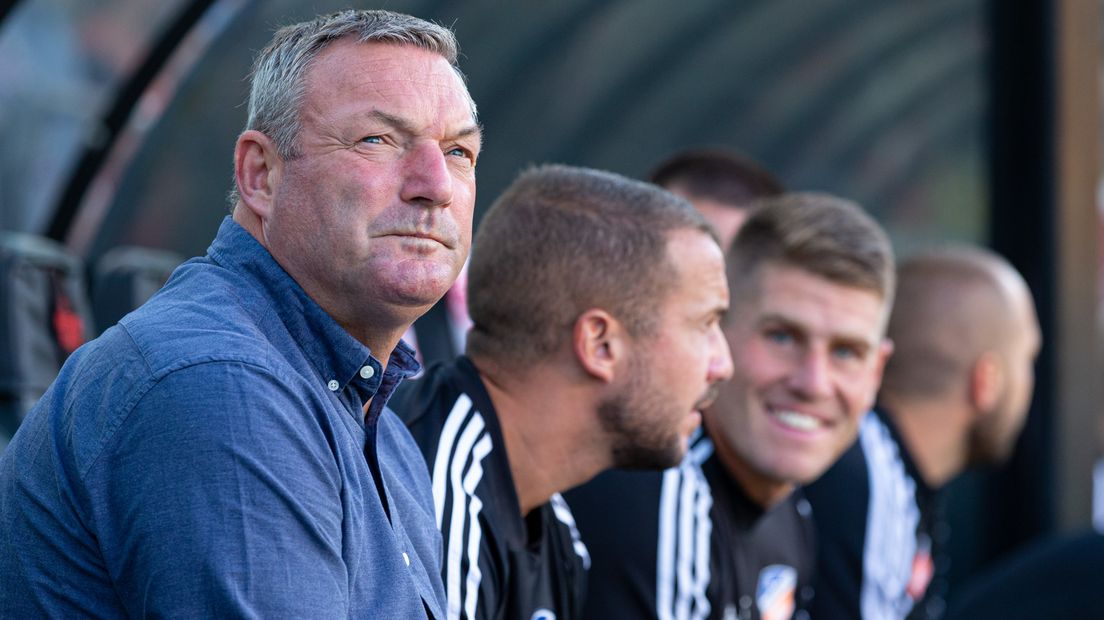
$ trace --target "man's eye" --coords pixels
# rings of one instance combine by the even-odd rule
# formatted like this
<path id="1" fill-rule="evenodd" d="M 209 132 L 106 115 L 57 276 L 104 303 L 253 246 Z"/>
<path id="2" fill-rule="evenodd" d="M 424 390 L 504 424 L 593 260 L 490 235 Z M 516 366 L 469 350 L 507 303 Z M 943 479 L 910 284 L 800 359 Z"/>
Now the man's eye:
<path id="1" fill-rule="evenodd" d="M 378 136 L 372 135 L 374 136 L 368 136 L 361 139 L 361 143 L 362 142 L 373 144 L 382 144 L 383 140 L 382 136 Z"/>
<path id="2" fill-rule="evenodd" d="M 462 147 L 454 147 L 446 151 L 446 155 L 453 157 L 459 157 L 468 159 L 474 161 L 474 159 L 471 154 L 468 150 Z"/>
<path id="3" fill-rule="evenodd" d="M 842 346 L 837 346 L 832 349 L 832 354 L 836 359 L 847 360 L 857 359 L 861 357 L 859 350 L 852 346 L 840 345 Z"/>
<path id="4" fill-rule="evenodd" d="M 770 330 L 767 330 L 765 334 L 766 339 L 775 344 L 790 344 L 793 340 L 792 336 L 788 331 L 777 329 Z"/>

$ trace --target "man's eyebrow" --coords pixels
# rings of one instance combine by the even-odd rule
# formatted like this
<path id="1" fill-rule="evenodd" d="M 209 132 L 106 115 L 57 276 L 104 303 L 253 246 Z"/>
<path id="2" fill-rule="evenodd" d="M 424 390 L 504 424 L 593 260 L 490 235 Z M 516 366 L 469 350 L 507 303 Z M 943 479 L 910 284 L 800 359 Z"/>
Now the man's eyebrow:
<path id="1" fill-rule="evenodd" d="M 830 342 L 852 346 L 861 346 L 865 351 L 877 346 L 879 340 L 872 341 L 863 335 L 851 332 L 831 331 L 827 336 Z M 812 333 L 805 324 L 778 312 L 772 312 L 761 316 L 757 324 L 761 327 L 772 323 L 780 325 L 786 329 L 799 331 L 807 334 Z"/>
<path id="2" fill-rule="evenodd" d="M 761 325 L 767 323 L 780 323 L 789 327 L 801 327 L 800 323 L 781 313 L 777 312 L 768 312 L 770 313 L 765 313 L 759 317 L 757 322 Z"/>
<path id="3" fill-rule="evenodd" d="M 413 124 L 405 118 L 374 109 L 367 114 L 370 118 L 381 121 L 386 124 L 391 126 L 405 133 L 414 133 L 416 130 Z"/>
<path id="4" fill-rule="evenodd" d="M 411 134 L 417 132 L 417 128 L 408 120 L 402 117 L 379 110 L 373 110 L 368 113 L 369 117 L 379 120 L 389 125 L 402 132 Z M 449 136 L 450 139 L 457 139 L 474 136 L 482 143 L 482 127 L 478 124 L 474 123 L 465 127 L 458 131 L 453 135 Z"/>
<path id="5" fill-rule="evenodd" d="M 481 144 L 483 131 L 482 126 L 478 124 L 472 124 L 462 129 L 453 136 L 454 140 L 471 136 L 475 136 Z"/>

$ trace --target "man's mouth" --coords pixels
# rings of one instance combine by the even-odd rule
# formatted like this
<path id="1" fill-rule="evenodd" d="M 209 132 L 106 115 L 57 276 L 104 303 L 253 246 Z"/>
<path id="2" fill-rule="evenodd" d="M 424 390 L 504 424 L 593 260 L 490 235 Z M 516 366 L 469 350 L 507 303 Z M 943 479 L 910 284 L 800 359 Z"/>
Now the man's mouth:
<path id="1" fill-rule="evenodd" d="M 814 416 L 790 410 L 776 410 L 770 409 L 768 414 L 782 425 L 791 429 L 806 432 L 814 431 L 822 426 L 822 421 L 818 418 Z"/>
<path id="2" fill-rule="evenodd" d="M 391 233 L 395 236 L 413 240 L 422 240 L 417 243 L 425 243 L 432 242 L 451 249 L 453 246 L 449 243 L 447 243 L 439 237 L 431 233 L 425 233 L 415 231 L 411 232 L 399 232 Z"/>
<path id="3" fill-rule="evenodd" d="M 699 412 L 708 408 L 715 401 L 719 394 L 719 385 L 715 383 L 709 386 L 705 392 L 694 405 L 693 409 Z"/>

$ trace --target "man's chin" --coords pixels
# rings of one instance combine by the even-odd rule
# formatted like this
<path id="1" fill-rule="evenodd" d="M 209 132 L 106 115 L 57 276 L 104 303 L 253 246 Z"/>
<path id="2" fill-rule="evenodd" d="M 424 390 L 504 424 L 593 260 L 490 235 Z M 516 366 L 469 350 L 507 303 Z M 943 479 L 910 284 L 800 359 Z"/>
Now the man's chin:
<path id="1" fill-rule="evenodd" d="M 688 439 L 684 437 L 675 442 L 671 442 L 666 449 L 644 449 L 639 447 L 616 454 L 614 467 L 622 469 L 639 470 L 664 470 L 678 465 L 685 456 L 688 446 Z"/>
<path id="2" fill-rule="evenodd" d="M 422 308 L 427 309 L 438 302 L 444 296 L 455 281 L 450 272 L 443 270 L 437 273 L 424 271 L 411 273 L 407 272 L 396 273 L 390 280 L 394 284 L 390 288 L 390 302 L 395 305 L 408 307 L 413 309 Z"/>
<path id="3" fill-rule="evenodd" d="M 694 410 L 689 415 L 685 427 L 685 432 L 683 436 L 683 443 L 688 445 L 689 440 L 702 425 L 703 415 L 700 410 Z"/>

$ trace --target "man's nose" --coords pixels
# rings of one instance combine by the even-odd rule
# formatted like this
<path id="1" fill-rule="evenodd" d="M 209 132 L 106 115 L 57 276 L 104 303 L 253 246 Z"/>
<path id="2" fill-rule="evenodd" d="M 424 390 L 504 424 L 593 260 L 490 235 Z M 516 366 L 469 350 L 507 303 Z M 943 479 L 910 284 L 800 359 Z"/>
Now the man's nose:
<path id="1" fill-rule="evenodd" d="M 448 206 L 453 200 L 453 178 L 449 170 L 445 155 L 435 143 L 423 142 L 414 146 L 404 159 L 404 178 L 401 193 L 402 200 L 409 203 L 417 203 L 426 206 Z"/>
<path id="2" fill-rule="evenodd" d="M 733 376 L 734 366 L 730 348 L 722 330 L 718 326 L 713 329 L 711 340 L 711 354 L 707 378 L 710 383 L 727 381 Z"/>
<path id="3" fill-rule="evenodd" d="M 829 356 L 828 352 L 812 346 L 804 352 L 790 376 L 790 387 L 808 399 L 824 398 L 831 395 L 832 387 Z"/>

